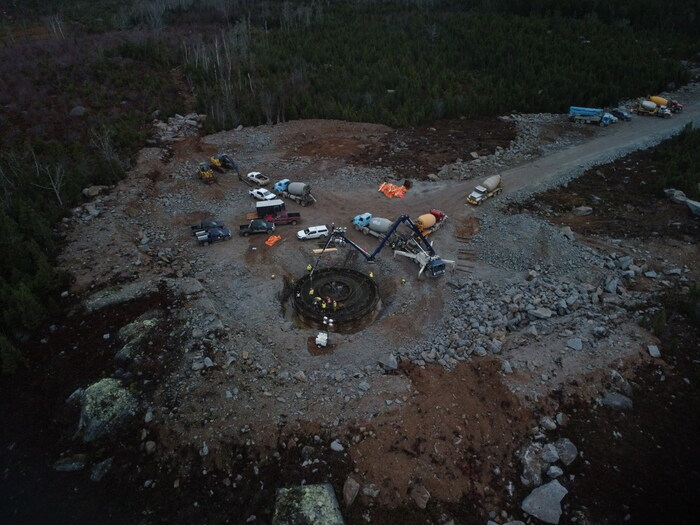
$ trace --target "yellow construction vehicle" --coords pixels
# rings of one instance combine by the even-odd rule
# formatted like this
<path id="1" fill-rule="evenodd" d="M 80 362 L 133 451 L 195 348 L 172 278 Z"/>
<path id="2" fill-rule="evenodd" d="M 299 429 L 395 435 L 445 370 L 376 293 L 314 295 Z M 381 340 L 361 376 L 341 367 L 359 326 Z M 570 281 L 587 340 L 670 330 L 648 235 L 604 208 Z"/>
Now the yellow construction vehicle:
<path id="1" fill-rule="evenodd" d="M 200 162 L 198 168 L 198 175 L 201 180 L 208 184 L 216 182 L 214 174 L 212 169 L 208 162 Z"/>
<path id="2" fill-rule="evenodd" d="M 212 167 L 216 170 L 222 172 L 227 169 L 234 169 L 240 176 L 240 172 L 237 164 L 231 155 L 227 154 L 218 153 L 211 156 L 209 161 Z"/>

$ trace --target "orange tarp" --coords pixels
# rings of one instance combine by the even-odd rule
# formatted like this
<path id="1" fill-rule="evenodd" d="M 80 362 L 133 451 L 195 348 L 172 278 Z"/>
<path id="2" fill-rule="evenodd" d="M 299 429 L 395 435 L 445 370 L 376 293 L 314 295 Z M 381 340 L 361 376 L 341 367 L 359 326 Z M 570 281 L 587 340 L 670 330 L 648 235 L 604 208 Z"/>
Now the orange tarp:
<path id="1" fill-rule="evenodd" d="M 391 184 L 386 183 L 382 183 L 379 188 L 378 191 L 382 192 L 386 196 L 390 198 L 394 197 L 403 198 L 407 189 L 405 186 L 398 186 Z"/>
<path id="2" fill-rule="evenodd" d="M 277 235 L 278 236 L 273 236 L 275 235 L 271 236 L 266 240 L 265 244 L 269 246 L 273 246 L 276 243 L 282 239 L 282 237 Z"/>

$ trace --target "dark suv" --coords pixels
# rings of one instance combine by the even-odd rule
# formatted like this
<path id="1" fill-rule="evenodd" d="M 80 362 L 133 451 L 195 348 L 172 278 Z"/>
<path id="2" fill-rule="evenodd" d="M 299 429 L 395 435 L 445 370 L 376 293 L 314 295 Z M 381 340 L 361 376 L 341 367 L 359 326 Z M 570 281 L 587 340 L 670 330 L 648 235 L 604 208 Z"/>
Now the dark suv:
<path id="1" fill-rule="evenodd" d="M 611 114 L 619 119 L 623 121 L 630 121 L 632 117 L 631 113 L 627 110 L 623 108 L 615 108 L 610 111 Z"/>

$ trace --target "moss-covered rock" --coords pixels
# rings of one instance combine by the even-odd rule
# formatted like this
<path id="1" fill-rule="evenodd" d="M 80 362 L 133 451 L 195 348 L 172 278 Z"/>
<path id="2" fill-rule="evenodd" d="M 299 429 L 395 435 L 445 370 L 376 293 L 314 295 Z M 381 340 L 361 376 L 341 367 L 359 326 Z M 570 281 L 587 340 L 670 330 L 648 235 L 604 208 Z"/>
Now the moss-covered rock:
<path id="1" fill-rule="evenodd" d="M 123 387 L 117 379 L 105 378 L 87 388 L 84 393 L 78 430 L 76 435 L 80 435 L 84 442 L 93 441 L 118 428 L 137 413 L 138 403 L 131 393 Z"/>
<path id="2" fill-rule="evenodd" d="M 334 490 L 330 483 L 278 489 L 272 525 L 345 525 Z"/>

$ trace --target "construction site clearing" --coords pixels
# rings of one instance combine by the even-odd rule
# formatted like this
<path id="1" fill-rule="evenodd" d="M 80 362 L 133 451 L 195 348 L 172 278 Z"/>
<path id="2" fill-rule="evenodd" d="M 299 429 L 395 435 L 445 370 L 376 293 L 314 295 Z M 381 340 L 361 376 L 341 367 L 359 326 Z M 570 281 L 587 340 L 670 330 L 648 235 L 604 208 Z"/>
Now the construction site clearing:
<path id="1" fill-rule="evenodd" d="M 644 492 L 634 491 L 606 500 L 592 478 L 604 475 L 607 459 L 592 457 L 581 416 L 613 399 L 631 399 L 633 387 L 656 371 L 675 377 L 661 341 L 643 326 L 660 294 L 673 288 L 683 295 L 697 280 L 698 220 L 683 206 L 653 196 L 657 217 L 678 224 L 660 235 L 647 236 L 649 217 L 631 217 L 621 234 L 613 210 L 643 205 L 630 200 L 643 191 L 644 159 L 633 154 L 636 139 L 672 134 L 682 122 L 671 119 L 637 119 L 625 124 L 630 129 L 573 126 L 564 115 L 517 115 L 499 119 L 444 121 L 427 128 L 400 132 L 381 125 L 327 121 L 296 121 L 178 140 L 167 158 L 158 147 L 142 150 L 129 177 L 82 205 L 60 228 L 66 243 L 59 262 L 74 280 L 64 299 L 75 306 L 46 338 L 67 363 L 85 360 L 67 389 L 54 392 L 61 400 L 107 376 L 135 391 L 136 418 L 113 433 L 121 452 L 106 438 L 61 443 L 60 455 L 86 454 L 92 467 L 114 456 L 110 475 L 116 487 L 148 486 L 131 502 L 162 518 L 177 509 L 179 518 L 234 523 L 271 521 L 278 488 L 331 483 L 346 523 L 482 523 L 537 516 L 528 501 L 541 486 L 559 490 L 563 518 L 607 515 L 615 523 L 644 507 Z M 272 192 L 278 180 L 307 186 L 297 200 L 279 194 L 287 213 L 303 213 L 302 225 L 282 224 L 263 235 L 240 236 L 204 247 L 193 241 L 193 224 L 243 225 L 257 208 L 239 174 L 258 172 L 270 177 Z M 606 214 L 576 212 L 591 203 L 585 181 L 602 178 L 609 182 L 620 169 L 627 175 L 626 190 L 605 201 Z M 237 167 L 221 171 L 211 185 L 197 179 L 199 163 L 225 151 Z M 466 201 L 476 185 L 498 173 L 500 191 L 477 208 Z M 361 214 L 387 219 L 393 231 L 365 234 L 352 223 Z M 435 211 L 446 217 L 439 230 L 423 235 L 417 219 Z M 325 224 L 329 234 L 305 242 L 296 238 L 298 230 Z M 605 143 L 602 155 L 619 163 L 601 165 L 582 149 Z M 585 185 L 565 209 L 552 207 L 551 191 L 563 202 L 578 182 Z M 685 103 L 684 120 L 697 118 L 697 105 Z M 56 434 L 75 433 L 69 417 Z M 599 423 L 613 435 L 618 419 Z M 83 358 L 99 346 L 101 357 Z M 652 419 L 642 409 L 622 409 Z M 687 330 L 685 344 L 697 333 Z M 660 468 L 646 458 L 649 470 Z"/>

